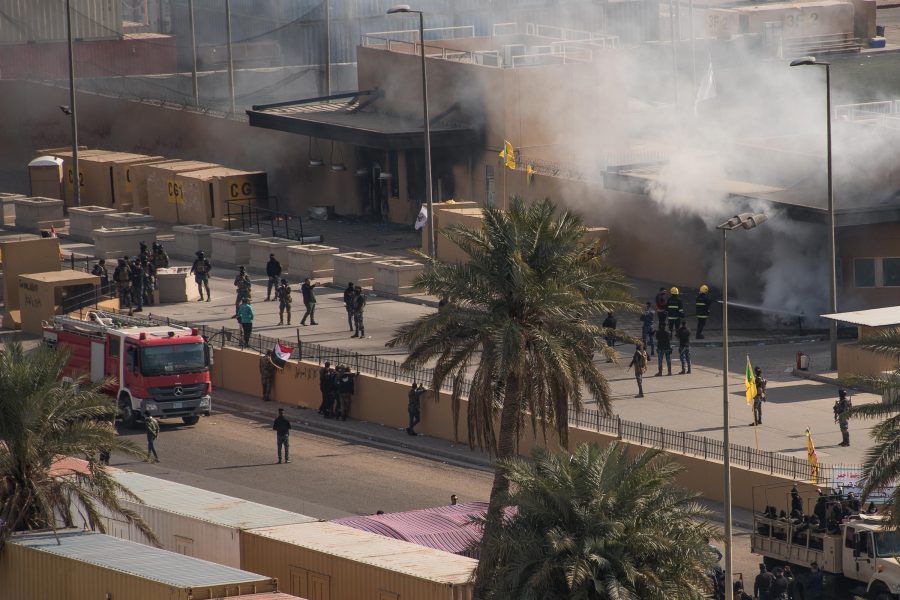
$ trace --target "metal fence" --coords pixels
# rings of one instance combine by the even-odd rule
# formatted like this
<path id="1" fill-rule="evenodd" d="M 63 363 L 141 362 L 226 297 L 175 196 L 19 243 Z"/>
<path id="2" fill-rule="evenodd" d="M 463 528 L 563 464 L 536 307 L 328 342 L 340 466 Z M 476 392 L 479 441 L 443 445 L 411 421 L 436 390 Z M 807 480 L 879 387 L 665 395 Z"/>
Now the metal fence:
<path id="1" fill-rule="evenodd" d="M 648 447 L 713 461 L 724 461 L 724 443 L 719 440 L 633 421 L 624 420 L 617 416 L 606 416 L 594 409 L 584 409 L 569 414 L 569 426 L 614 435 L 617 439 Z M 261 335 L 252 335 L 247 348 L 261 353 L 274 348 L 276 343 L 280 342 L 293 347 L 292 359 L 305 360 L 322 364 L 327 361 L 334 365 L 343 364 L 358 372 L 394 381 L 430 383 L 433 379 L 434 369 L 423 367 L 411 369 L 403 367 L 400 362 L 379 356 L 338 349 L 302 341 L 297 334 L 297 339 L 274 338 Z M 733 467 L 776 475 L 800 481 L 812 481 L 813 469 L 807 459 L 730 443 L 730 459 Z M 148 314 L 146 319 L 158 325 L 177 325 L 198 328 L 203 336 L 216 345 L 242 348 L 240 330 L 225 327 L 197 326 L 187 322 Z M 836 473 L 842 470 L 859 470 L 857 466 L 820 464 L 816 484 L 831 487 L 839 483 Z M 462 396 L 468 396 L 472 383 L 467 379 L 462 386 Z M 452 392 L 452 381 L 445 381 L 441 391 Z"/>

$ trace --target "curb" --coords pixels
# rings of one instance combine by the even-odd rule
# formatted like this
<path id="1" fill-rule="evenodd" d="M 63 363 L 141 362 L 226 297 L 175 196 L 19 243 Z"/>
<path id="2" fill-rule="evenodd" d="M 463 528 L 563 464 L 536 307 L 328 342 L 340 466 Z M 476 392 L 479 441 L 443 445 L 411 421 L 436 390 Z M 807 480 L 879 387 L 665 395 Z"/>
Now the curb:
<path id="1" fill-rule="evenodd" d="M 302 416 L 294 422 L 295 428 L 303 431 L 351 441 L 360 441 L 394 449 L 401 452 L 429 459 L 439 459 L 458 466 L 482 468 L 488 470 L 494 470 L 494 462 L 473 456 L 469 457 L 438 449 L 424 448 L 405 444 L 387 436 L 354 431 L 327 423 L 314 422 Z M 276 411 L 260 411 L 240 403 L 221 399 L 215 399 L 216 404 L 239 412 L 247 416 L 264 414 L 268 417 L 274 418 Z M 300 408 L 295 406 L 288 406 L 292 408 Z"/>

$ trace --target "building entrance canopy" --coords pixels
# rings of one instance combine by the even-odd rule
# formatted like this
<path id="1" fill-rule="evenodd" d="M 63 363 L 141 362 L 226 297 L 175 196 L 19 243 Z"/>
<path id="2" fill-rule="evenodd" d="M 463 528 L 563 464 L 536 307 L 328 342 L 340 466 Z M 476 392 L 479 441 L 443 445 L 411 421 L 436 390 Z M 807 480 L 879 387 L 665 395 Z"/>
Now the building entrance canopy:
<path id="1" fill-rule="evenodd" d="M 253 106 L 248 112 L 250 125 L 381 150 L 398 150 L 419 149 L 424 147 L 423 129 L 421 120 L 387 114 L 367 108 L 378 96 L 378 91 L 368 90 L 317 98 L 273 104 Z M 440 115 L 431 121 L 431 147 L 467 146 L 478 143 L 479 139 L 476 129 L 440 121 L 446 115 Z"/>

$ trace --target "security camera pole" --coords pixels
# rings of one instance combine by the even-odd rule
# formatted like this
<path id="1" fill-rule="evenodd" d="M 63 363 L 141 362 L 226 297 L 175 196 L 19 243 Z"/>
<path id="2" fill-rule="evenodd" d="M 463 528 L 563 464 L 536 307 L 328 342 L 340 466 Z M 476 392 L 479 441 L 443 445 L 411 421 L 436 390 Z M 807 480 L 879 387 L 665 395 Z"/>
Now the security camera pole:
<path id="1" fill-rule="evenodd" d="M 71 113 L 72 144 L 73 164 L 71 177 L 71 181 L 74 192 L 74 205 L 80 208 L 81 204 L 79 168 L 77 119 L 75 89 L 75 74 L 73 48 L 72 25 L 71 0 L 66 0 L 67 24 L 68 55 L 70 88 L 70 102 L 69 109 Z"/>

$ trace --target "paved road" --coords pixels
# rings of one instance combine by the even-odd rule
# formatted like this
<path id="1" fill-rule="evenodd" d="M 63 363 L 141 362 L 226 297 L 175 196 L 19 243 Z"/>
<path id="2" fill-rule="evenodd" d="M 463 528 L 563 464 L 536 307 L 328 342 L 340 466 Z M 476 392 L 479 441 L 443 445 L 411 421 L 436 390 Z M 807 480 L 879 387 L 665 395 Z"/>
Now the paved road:
<path id="1" fill-rule="evenodd" d="M 378 510 L 393 512 L 447 504 L 451 493 L 458 494 L 460 501 L 488 500 L 492 475 L 482 469 L 458 467 L 394 451 L 308 433 L 295 433 L 292 437 L 292 462 L 286 465 L 276 463 L 273 433 L 268 419 L 218 411 L 211 417 L 201 419 L 197 426 L 189 427 L 163 423 L 157 446 L 162 462 L 151 464 L 113 455 L 113 466 L 266 504 L 324 519 L 374 513 Z M 748 533 L 738 527 L 735 538 L 734 572 L 755 573 L 759 558 L 750 554 Z M 145 434 L 120 429 L 120 434 L 143 446 Z"/>

